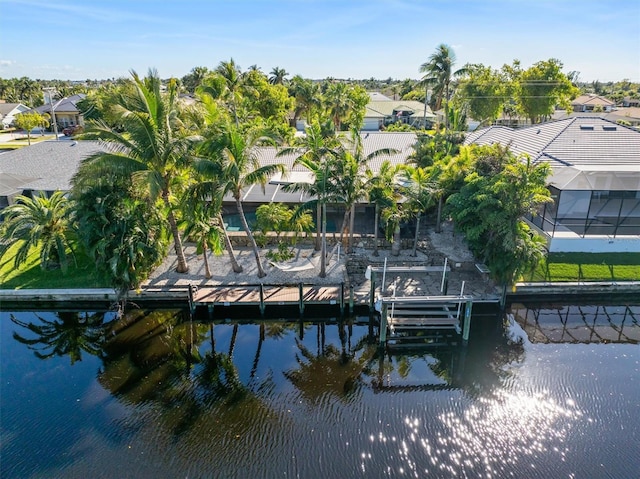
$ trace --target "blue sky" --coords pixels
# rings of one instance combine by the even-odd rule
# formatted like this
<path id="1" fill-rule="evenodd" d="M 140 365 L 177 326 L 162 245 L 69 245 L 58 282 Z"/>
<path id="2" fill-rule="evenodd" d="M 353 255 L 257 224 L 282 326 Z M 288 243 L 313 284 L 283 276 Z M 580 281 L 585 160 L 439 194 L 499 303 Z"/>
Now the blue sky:
<path id="1" fill-rule="evenodd" d="M 142 74 L 155 67 L 162 77 L 181 77 L 197 66 L 215 67 L 220 61 L 232 58 L 244 69 L 255 64 L 268 74 L 276 66 L 308 78 L 418 78 L 420 66 L 440 43 L 450 44 L 456 54 L 458 67 L 469 62 L 499 67 L 516 59 L 525 67 L 553 57 L 563 62 L 565 72 L 578 70 L 582 81 L 640 80 L 640 1 L 636 0 L 289 0 L 0 0 L 0 78 L 27 77 L 42 79 L 101 79 L 125 76 L 133 69 Z"/>

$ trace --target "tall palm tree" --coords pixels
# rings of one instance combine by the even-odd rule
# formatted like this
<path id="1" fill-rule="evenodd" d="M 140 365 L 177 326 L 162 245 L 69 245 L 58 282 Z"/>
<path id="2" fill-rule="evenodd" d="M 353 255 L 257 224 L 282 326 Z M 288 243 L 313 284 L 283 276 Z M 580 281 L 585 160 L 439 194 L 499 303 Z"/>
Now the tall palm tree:
<path id="1" fill-rule="evenodd" d="M 225 248 L 229 256 L 233 271 L 238 274 L 244 270 L 238 262 L 230 238 L 224 226 L 224 221 L 222 217 L 222 201 L 224 194 L 224 188 L 219 179 L 219 165 L 215 159 L 203 158 L 197 158 L 194 162 L 193 169 L 197 174 L 192 185 L 188 189 L 185 194 L 185 208 L 195 211 L 200 209 L 200 213 L 193 217 L 195 229 L 203 242 L 203 253 L 205 257 L 205 275 L 210 278 L 210 274 L 206 260 L 206 247 L 207 243 L 214 252 L 219 252 L 220 237 L 224 242 Z M 187 218 L 192 215 L 186 214 Z"/>
<path id="2" fill-rule="evenodd" d="M 355 205 L 366 196 L 366 179 L 365 172 L 367 164 L 374 159 L 398 153 L 398 150 L 391 148 L 381 148 L 365 154 L 361 134 L 357 130 L 352 130 L 350 138 L 346 140 L 346 144 L 340 149 L 340 153 L 334 164 L 335 169 L 332 176 L 335 183 L 335 189 L 338 196 L 345 205 L 345 213 L 341 233 L 341 239 L 349 221 L 349 236 L 347 248 L 348 253 L 352 251 L 353 235 L 355 216 Z"/>
<path id="3" fill-rule="evenodd" d="M 436 96 L 434 110 L 439 110 L 442 106 L 443 100 L 445 111 L 445 127 L 448 127 L 448 112 L 449 90 L 452 77 L 460 75 L 466 72 L 464 68 L 454 71 L 453 66 L 456 60 L 456 56 L 451 47 L 445 44 L 440 44 L 426 62 L 421 65 L 419 71 L 425 74 L 422 79 L 421 83 L 427 88 L 431 85 Z"/>
<path id="4" fill-rule="evenodd" d="M 238 110 L 241 98 L 241 90 L 243 82 L 243 75 L 241 69 L 232 58 L 228 61 L 224 61 L 220 62 L 215 71 L 224 81 L 224 90 L 220 96 L 226 103 L 231 112 L 237 126 L 239 126 L 239 119 Z"/>
<path id="5" fill-rule="evenodd" d="M 174 191 L 191 157 L 191 148 L 197 138 L 187 135 L 181 127 L 178 112 L 178 83 L 173 79 L 169 82 L 166 95 L 161 93 L 161 81 L 156 70 L 150 70 L 147 77 L 142 80 L 135 71 L 131 72 L 133 79 L 133 91 L 123 90 L 117 95 L 115 107 L 123 132 L 118 131 L 99 121 L 89 123 L 84 138 L 101 140 L 108 150 L 90 155 L 84 162 L 97 171 L 104 168 L 107 172 L 113 168 L 131 174 L 133 178 L 146 184 L 151 201 L 161 198 L 173 238 L 178 262 L 176 272 L 186 273 L 188 269 L 175 214 Z"/>
<path id="6" fill-rule="evenodd" d="M 236 203 L 236 207 L 245 232 L 248 237 L 254 253 L 260 278 L 266 276 L 255 239 L 247 222 L 242 203 L 243 191 L 257 183 L 264 187 L 269 176 L 279 172 L 285 175 L 285 167 L 281 164 L 275 164 L 260 166 L 258 155 L 258 147 L 266 143 L 274 143 L 273 139 L 268 136 L 266 132 L 250 129 L 243 133 L 240 129 L 231 125 L 227 125 L 219 136 L 208 142 L 207 148 L 209 157 L 217 162 L 218 176 L 223 191 L 232 195 Z"/>
<path id="7" fill-rule="evenodd" d="M 315 122 L 306 128 L 304 136 L 297 138 L 293 146 L 283 148 L 277 153 L 279 157 L 292 154 L 297 155 L 293 165 L 294 167 L 301 165 L 312 174 L 314 179 L 313 183 L 304 182 L 294 183 L 287 186 L 286 191 L 302 191 L 312 198 L 311 202 L 307 202 L 299 208 L 299 212 L 313 207 L 316 211 L 316 234 L 315 251 L 322 250 L 322 217 L 328 195 L 327 187 L 328 185 L 326 171 L 328 171 L 328 159 L 336 154 L 337 149 L 340 145 L 339 140 L 333 135 L 326 135 L 319 123 Z"/>
<path id="8" fill-rule="evenodd" d="M 366 173 L 367 181 L 366 189 L 368 193 L 369 202 L 374 204 L 375 208 L 374 219 L 374 244 L 373 255 L 378 257 L 378 239 L 379 221 L 381 210 L 394 204 L 400 199 L 395 182 L 398 171 L 398 167 L 393 165 L 386 159 L 382 164 L 379 171 L 375 173 L 368 168 Z"/>
<path id="9" fill-rule="evenodd" d="M 32 199 L 22 195 L 16 196 L 16 202 L 2 210 L 5 217 L 1 230 L 2 234 L 0 241 L 0 259 L 16 241 L 22 241 L 13 261 L 16 268 L 26 261 L 31 248 L 40 248 L 40 264 L 43 269 L 53 266 L 60 266 L 64 272 L 68 265 L 67 249 L 71 248 L 68 236 L 71 230 L 68 212 L 68 201 L 62 192 L 58 191 L 48 198 L 43 194 L 37 194 Z"/>
<path id="10" fill-rule="evenodd" d="M 288 73 L 285 69 L 275 66 L 271 72 L 269 78 L 269 83 L 276 85 L 277 84 L 284 84 Z"/>

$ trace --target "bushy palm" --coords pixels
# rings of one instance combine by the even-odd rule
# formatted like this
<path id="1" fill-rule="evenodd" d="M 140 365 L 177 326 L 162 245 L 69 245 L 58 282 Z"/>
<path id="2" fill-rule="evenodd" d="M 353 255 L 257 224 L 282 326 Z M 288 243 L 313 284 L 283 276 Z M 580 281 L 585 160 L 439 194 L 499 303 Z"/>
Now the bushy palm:
<path id="1" fill-rule="evenodd" d="M 2 239 L 0 243 L 0 258 L 17 241 L 21 242 L 14 259 L 14 266 L 17 268 L 27 260 L 29 251 L 33 248 L 40 248 L 40 264 L 43 269 L 60 266 L 66 272 L 69 260 L 67 250 L 71 248 L 69 237 L 71 230 L 69 215 L 68 201 L 62 192 L 57 191 L 50 198 L 43 194 L 37 194 L 32 198 L 21 195 L 16 197 L 16 202 L 2 210 L 5 218 L 2 228 Z"/>
<path id="2" fill-rule="evenodd" d="M 425 169 L 419 167 L 409 166 L 405 166 L 402 170 L 401 175 L 404 184 L 403 193 L 407 198 L 405 205 L 407 211 L 412 217 L 416 219 L 416 224 L 412 253 L 413 257 L 417 255 L 417 245 L 419 234 L 421 216 L 432 204 L 435 191 L 437 187 L 433 179 Z"/>
<path id="3" fill-rule="evenodd" d="M 151 200 L 161 199 L 173 238 L 178 262 L 176 271 L 183 273 L 188 272 L 188 265 L 185 258 L 175 212 L 174 189 L 179 188 L 187 165 L 191 157 L 191 148 L 196 138 L 186 133 L 182 127 L 179 117 L 178 94 L 178 86 L 175 80 L 169 82 L 166 95 L 161 92 L 161 81 L 157 73 L 152 70 L 144 80 L 132 71 L 134 89 L 131 93 L 124 91 L 116 96 L 114 109 L 123 128 L 122 133 L 101 122 L 89 123 L 84 138 L 101 140 L 107 149 L 89 156 L 84 162 L 94 170 L 94 175 L 99 175 L 101 170 L 110 172 L 116 170 L 129 174 L 137 181 L 145 184 Z"/>
<path id="4" fill-rule="evenodd" d="M 397 203 L 400 198 L 396 183 L 396 177 L 398 173 L 398 167 L 393 165 L 386 159 L 382 164 L 379 171 L 375 173 L 368 168 L 366 174 L 367 180 L 366 189 L 368 193 L 369 202 L 374 204 L 375 209 L 374 218 L 374 244 L 373 255 L 378 257 L 378 236 L 380 213 L 384 208 L 390 207 Z"/>

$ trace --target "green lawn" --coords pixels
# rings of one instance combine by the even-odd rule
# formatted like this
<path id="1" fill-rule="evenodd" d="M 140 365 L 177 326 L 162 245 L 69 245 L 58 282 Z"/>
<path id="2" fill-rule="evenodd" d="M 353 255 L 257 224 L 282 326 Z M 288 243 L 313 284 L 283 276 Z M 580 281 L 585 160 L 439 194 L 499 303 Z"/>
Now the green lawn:
<path id="1" fill-rule="evenodd" d="M 640 253 L 550 253 L 547 258 L 540 263 L 532 274 L 528 274 L 523 277 L 522 281 L 546 281 L 557 282 L 580 281 L 640 281 Z"/>
<path id="2" fill-rule="evenodd" d="M 73 288 L 97 288 L 108 287 L 107 281 L 97 275 L 90 259 L 84 255 L 76 255 L 76 263 L 72 261 L 66 273 L 58 269 L 52 270 L 44 270 L 40 268 L 39 253 L 38 249 L 31 249 L 27 261 L 21 265 L 19 269 L 14 268 L 14 255 L 19 243 L 15 243 L 0 260 L 0 289 L 50 289 Z"/>

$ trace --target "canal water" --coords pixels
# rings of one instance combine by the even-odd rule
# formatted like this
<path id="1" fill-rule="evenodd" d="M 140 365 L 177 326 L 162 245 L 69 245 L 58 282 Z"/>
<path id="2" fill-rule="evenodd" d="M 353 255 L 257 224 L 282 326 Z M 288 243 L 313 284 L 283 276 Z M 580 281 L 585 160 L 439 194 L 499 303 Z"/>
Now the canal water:
<path id="1" fill-rule="evenodd" d="M 639 478 L 640 470 L 640 346 L 626 334 L 624 341 L 530 341 L 527 334 L 536 307 L 517 305 L 503 324 L 476 324 L 468 346 L 441 346 L 379 354 L 376 341 L 377 328 L 362 317 L 346 322 L 190 321 L 183 310 L 131 311 L 121 319 L 109 312 L 0 312 L 0 412 L 1 416 L 0 471 L 1 478 L 334 478 L 459 477 L 478 478 Z M 632 338 L 640 317 L 640 307 L 632 306 L 624 325 Z"/>

